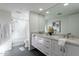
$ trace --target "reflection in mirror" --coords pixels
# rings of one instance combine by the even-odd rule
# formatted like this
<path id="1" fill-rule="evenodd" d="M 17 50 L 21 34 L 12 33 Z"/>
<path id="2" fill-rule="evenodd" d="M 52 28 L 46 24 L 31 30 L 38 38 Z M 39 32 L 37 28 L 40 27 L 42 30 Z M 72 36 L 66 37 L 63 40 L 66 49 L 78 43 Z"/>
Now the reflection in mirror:
<path id="1" fill-rule="evenodd" d="M 48 25 L 52 25 L 60 28 L 60 30 L 57 30 L 60 32 L 55 31 L 58 33 L 63 34 L 72 33 L 73 36 L 75 36 L 79 37 L 79 3 L 70 3 L 66 6 L 64 6 L 64 3 L 56 3 L 56 5 L 46 10 L 43 12 L 45 16 L 45 32 L 47 32 L 47 30 L 46 30 Z M 54 24 L 56 23 L 52 21 L 60 21 L 60 24 L 62 25 L 56 24 Z M 47 11 L 51 12 L 49 14 L 45 14 L 46 11 Z"/>

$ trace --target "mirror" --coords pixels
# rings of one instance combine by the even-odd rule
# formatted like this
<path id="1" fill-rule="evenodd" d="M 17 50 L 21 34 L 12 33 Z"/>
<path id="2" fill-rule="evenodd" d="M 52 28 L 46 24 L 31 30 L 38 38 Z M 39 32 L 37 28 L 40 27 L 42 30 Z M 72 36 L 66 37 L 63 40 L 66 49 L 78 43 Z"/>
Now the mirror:
<path id="1" fill-rule="evenodd" d="M 64 3 L 56 3 L 55 5 L 48 9 L 43 12 L 44 15 L 45 15 L 45 32 L 46 32 L 46 29 L 48 25 L 51 25 L 52 26 L 52 23 L 53 23 L 53 25 L 55 25 L 55 22 L 53 23 L 53 21 L 60 21 L 61 23 L 60 23 L 61 25 L 56 25 L 59 26 L 60 30 L 56 33 L 67 34 L 67 33 L 71 33 L 72 35 L 77 36 L 79 37 L 79 3 L 70 3 L 67 5 L 64 4 Z M 46 13 L 46 12 L 49 12 L 49 13 Z M 54 26 L 53 27 L 54 27 Z M 61 30 L 61 31 L 60 31 Z"/>

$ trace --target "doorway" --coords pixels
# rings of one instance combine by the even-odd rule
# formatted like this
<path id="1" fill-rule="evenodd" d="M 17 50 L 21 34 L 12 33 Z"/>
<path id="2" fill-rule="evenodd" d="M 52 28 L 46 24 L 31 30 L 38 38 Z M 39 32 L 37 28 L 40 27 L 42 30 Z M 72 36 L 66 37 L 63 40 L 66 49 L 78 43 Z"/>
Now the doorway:
<path id="1" fill-rule="evenodd" d="M 11 36 L 12 42 L 12 46 L 25 45 L 26 48 L 28 44 L 28 40 L 29 30 L 29 21 L 28 20 L 20 19 L 15 18 L 14 20 L 13 18 L 12 27 L 11 25 L 12 30 L 11 28 L 12 32 Z"/>

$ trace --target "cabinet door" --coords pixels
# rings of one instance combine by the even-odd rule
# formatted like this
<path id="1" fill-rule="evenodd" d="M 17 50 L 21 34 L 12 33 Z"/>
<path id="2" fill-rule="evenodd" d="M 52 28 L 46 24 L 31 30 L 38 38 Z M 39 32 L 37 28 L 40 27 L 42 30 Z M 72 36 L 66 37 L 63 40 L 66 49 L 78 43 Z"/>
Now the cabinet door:
<path id="1" fill-rule="evenodd" d="M 62 52 L 60 50 L 61 47 L 58 45 L 58 41 L 52 40 L 52 55 L 59 56 L 63 55 L 62 54 Z"/>
<path id="2" fill-rule="evenodd" d="M 66 44 L 67 50 L 66 52 L 67 56 L 79 56 L 79 46 L 72 44 Z"/>
<path id="3" fill-rule="evenodd" d="M 42 37 L 38 37 L 39 40 L 38 41 L 39 46 L 41 51 L 42 52 L 46 55 L 51 55 L 51 39 L 44 38 Z"/>
<path id="4" fill-rule="evenodd" d="M 54 40 L 52 40 L 51 47 L 51 55 L 54 56 L 55 54 L 55 47 Z"/>
<path id="5" fill-rule="evenodd" d="M 32 35 L 32 47 L 33 45 L 36 49 L 38 45 L 37 36 L 36 35 Z"/>

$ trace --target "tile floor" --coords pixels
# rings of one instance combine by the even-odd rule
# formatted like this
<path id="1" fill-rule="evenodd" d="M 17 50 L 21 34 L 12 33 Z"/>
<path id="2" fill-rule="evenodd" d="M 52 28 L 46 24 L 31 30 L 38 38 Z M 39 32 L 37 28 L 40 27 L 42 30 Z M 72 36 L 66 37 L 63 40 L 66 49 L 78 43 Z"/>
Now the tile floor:
<path id="1" fill-rule="evenodd" d="M 17 47 L 13 47 L 13 49 L 11 49 L 11 50 L 6 52 L 3 54 L 1 55 L 8 56 L 46 56 L 38 50 L 36 49 L 34 49 L 30 51 L 29 52 L 27 48 L 23 48 L 26 50 L 21 51 L 19 48 L 23 46 L 19 46 Z"/>

